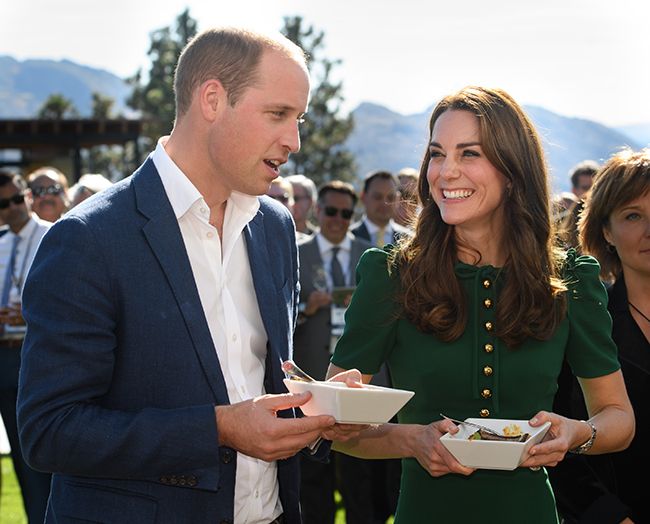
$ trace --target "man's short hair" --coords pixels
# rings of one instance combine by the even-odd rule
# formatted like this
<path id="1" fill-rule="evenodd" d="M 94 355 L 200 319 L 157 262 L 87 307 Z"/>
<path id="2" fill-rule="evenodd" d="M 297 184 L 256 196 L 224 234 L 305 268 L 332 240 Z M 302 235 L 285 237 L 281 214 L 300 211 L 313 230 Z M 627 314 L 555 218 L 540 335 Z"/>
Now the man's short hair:
<path id="1" fill-rule="evenodd" d="M 302 174 L 294 174 L 285 177 L 286 180 L 293 184 L 299 185 L 304 188 L 310 197 L 313 203 L 315 203 L 318 195 L 317 189 L 315 183 L 309 178 Z"/>
<path id="2" fill-rule="evenodd" d="M 590 176 L 593 178 L 598 171 L 600 167 L 598 163 L 592 160 L 586 160 L 581 162 L 572 168 L 570 172 L 570 177 L 571 183 L 573 188 L 577 188 L 579 184 L 579 177 L 586 175 Z"/>
<path id="3" fill-rule="evenodd" d="M 305 64 L 305 56 L 302 49 L 282 35 L 268 35 L 241 28 L 223 27 L 205 30 L 190 40 L 183 50 L 178 60 L 174 80 L 174 87 L 177 117 L 186 113 L 190 107 L 194 90 L 205 81 L 212 79 L 218 80 L 226 90 L 229 104 L 234 106 L 245 89 L 257 82 L 258 65 L 265 50 L 277 50 L 301 64 Z"/>
<path id="4" fill-rule="evenodd" d="M 326 183 L 319 188 L 318 193 L 318 202 L 323 202 L 325 195 L 329 192 L 334 192 L 350 196 L 353 201 L 353 207 L 355 206 L 358 200 L 358 196 L 355 191 L 353 186 L 349 183 L 343 181 L 337 180 L 333 180 Z"/>
<path id="5" fill-rule="evenodd" d="M 396 188 L 400 187 L 399 186 L 399 182 L 396 176 L 391 173 L 391 172 L 383 170 L 377 170 L 369 173 L 364 177 L 363 186 L 363 192 L 366 193 L 371 183 L 376 179 L 388 179 L 393 181 Z"/>

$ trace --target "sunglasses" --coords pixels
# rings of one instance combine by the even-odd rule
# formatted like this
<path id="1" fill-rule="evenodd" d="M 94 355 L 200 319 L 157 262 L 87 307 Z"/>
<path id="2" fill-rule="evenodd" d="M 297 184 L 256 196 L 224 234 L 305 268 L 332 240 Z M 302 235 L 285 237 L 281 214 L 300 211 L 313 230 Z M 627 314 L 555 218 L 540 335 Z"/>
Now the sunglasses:
<path id="1" fill-rule="evenodd" d="M 25 195 L 21 192 L 22 193 L 17 193 L 11 197 L 7 198 L 0 199 L 0 209 L 5 209 L 9 207 L 12 202 L 15 205 L 19 205 L 24 203 L 25 199 Z"/>
<path id="2" fill-rule="evenodd" d="M 324 211 L 325 215 L 329 217 L 335 217 L 338 213 L 345 220 L 350 220 L 354 214 L 354 210 L 348 209 L 340 209 L 333 206 L 325 206 Z"/>
<path id="3" fill-rule="evenodd" d="M 51 186 L 39 186 L 31 187 L 32 194 L 36 197 L 43 197 L 47 195 L 55 195 L 53 196 L 60 195 L 63 191 L 63 187 L 59 184 L 55 184 Z"/>

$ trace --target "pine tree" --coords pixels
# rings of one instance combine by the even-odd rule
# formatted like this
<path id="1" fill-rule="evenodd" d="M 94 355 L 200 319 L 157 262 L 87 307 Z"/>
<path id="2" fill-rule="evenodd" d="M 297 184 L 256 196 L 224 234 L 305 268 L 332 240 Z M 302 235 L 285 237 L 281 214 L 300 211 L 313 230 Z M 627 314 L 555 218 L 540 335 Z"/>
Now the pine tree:
<path id="1" fill-rule="evenodd" d="M 354 157 L 343 145 L 345 141 L 352 131 L 354 123 L 352 115 L 341 116 L 341 104 L 344 99 L 342 92 L 342 82 L 334 83 L 330 78 L 331 70 L 342 61 L 321 58 L 320 53 L 324 39 L 324 33 L 316 31 L 313 26 L 304 27 L 302 17 L 284 17 L 284 27 L 281 32 L 306 52 L 312 81 L 312 92 L 306 120 L 300 127 L 301 151 L 290 155 L 288 165 L 282 170 L 290 173 L 301 173 L 313 180 L 317 186 L 327 181 L 336 179 L 350 181 L 355 179 L 356 169 Z"/>
<path id="2" fill-rule="evenodd" d="M 173 88 L 173 77 L 178 58 L 185 45 L 197 33 L 197 22 L 189 14 L 188 8 L 177 17 L 174 30 L 168 26 L 152 32 L 150 36 L 151 40 L 148 55 L 152 64 L 145 84 L 141 69 L 127 81 L 133 86 L 133 91 L 127 102 L 130 107 L 140 111 L 144 120 L 143 134 L 151 139 L 153 144 L 159 136 L 168 135 L 172 128 L 175 116 L 175 102 Z"/>
<path id="3" fill-rule="evenodd" d="M 38 110 L 37 117 L 41 119 L 54 120 L 60 120 L 66 118 L 75 118 L 79 116 L 79 113 L 73 102 L 60 93 L 54 93 L 49 96 Z"/>

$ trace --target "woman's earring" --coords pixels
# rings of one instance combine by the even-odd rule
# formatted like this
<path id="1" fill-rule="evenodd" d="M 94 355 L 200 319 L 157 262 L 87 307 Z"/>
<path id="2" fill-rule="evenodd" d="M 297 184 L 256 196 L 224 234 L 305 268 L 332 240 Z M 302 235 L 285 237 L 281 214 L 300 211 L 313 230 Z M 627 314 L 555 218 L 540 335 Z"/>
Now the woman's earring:
<path id="1" fill-rule="evenodd" d="M 609 243 L 607 243 L 606 246 L 606 250 L 610 253 L 616 253 L 616 249 L 615 246 Z"/>

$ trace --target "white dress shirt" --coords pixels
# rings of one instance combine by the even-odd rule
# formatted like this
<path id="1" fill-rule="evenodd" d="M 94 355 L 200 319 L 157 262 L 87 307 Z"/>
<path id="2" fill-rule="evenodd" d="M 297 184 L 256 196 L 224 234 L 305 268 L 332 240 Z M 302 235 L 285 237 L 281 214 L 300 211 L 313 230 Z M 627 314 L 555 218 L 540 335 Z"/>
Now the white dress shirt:
<path id="1" fill-rule="evenodd" d="M 221 239 L 216 228 L 209 223 L 210 210 L 200 193 L 163 149 L 168 137 L 162 137 L 151 155 L 178 221 L 202 305 L 223 374 L 230 402 L 235 403 L 265 394 L 264 383 L 267 336 L 257 302 L 243 230 L 260 208 L 258 198 L 233 191 L 227 202 Z M 235 489 L 234 522 L 238 524 L 267 524 L 282 513 L 276 463 L 270 463 L 238 453 Z"/>
<path id="2" fill-rule="evenodd" d="M 383 245 L 388 244 L 394 244 L 394 234 L 395 228 L 393 219 L 390 219 L 384 230 Z M 366 217 L 364 217 L 364 222 L 369 233 L 373 245 L 377 245 L 376 238 L 377 234 L 379 230 L 379 226 L 371 221 Z"/>
<path id="3" fill-rule="evenodd" d="M 0 296 L 3 292 L 4 280 L 11 254 L 14 237 L 19 236 L 20 240 L 16 248 L 13 274 L 10 282 L 9 305 L 21 303 L 22 290 L 27 276 L 41 239 L 53 224 L 39 218 L 35 213 L 31 213 L 30 218 L 17 235 L 10 229 L 0 238 Z M 26 327 L 5 325 L 5 332 L 6 336 L 24 334 Z"/>
<path id="4" fill-rule="evenodd" d="M 333 257 L 333 248 L 339 246 L 338 259 L 343 271 L 346 285 L 350 285 L 352 275 L 351 274 L 350 265 L 352 241 L 354 237 L 349 231 L 341 243 L 336 245 L 327 240 L 319 231 L 316 238 L 327 278 L 328 285 L 328 289 L 332 290 L 333 284 L 331 274 L 331 265 Z"/>

